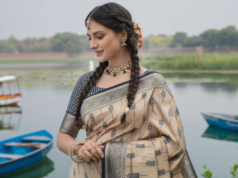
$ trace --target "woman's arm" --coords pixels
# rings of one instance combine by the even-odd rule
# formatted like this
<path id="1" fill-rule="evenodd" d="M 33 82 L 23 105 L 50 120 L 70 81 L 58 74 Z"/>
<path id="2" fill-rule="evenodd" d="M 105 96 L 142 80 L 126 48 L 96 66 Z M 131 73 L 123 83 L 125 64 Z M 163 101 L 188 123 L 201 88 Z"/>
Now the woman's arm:
<path id="1" fill-rule="evenodd" d="M 68 150 L 70 145 L 75 141 L 76 137 L 73 137 L 67 134 L 63 133 L 59 131 L 57 137 L 57 145 L 58 149 L 67 155 L 68 155 Z M 77 155 L 77 150 L 83 145 L 76 145 L 74 148 L 73 153 L 74 151 L 74 155 Z"/>
<path id="2" fill-rule="evenodd" d="M 57 145 L 58 149 L 67 155 L 68 155 L 68 149 L 69 147 L 75 140 L 79 131 L 79 130 L 75 128 L 73 123 L 74 121 L 77 107 L 78 99 L 80 95 L 81 91 L 87 82 L 89 77 L 92 73 L 92 71 L 91 71 L 82 75 L 77 82 L 74 88 L 70 98 L 66 112 L 60 127 L 57 137 Z M 75 155 L 77 154 L 76 151 L 78 149 L 82 146 L 80 145 L 78 145 L 74 147 L 74 151 L 73 149 Z"/>

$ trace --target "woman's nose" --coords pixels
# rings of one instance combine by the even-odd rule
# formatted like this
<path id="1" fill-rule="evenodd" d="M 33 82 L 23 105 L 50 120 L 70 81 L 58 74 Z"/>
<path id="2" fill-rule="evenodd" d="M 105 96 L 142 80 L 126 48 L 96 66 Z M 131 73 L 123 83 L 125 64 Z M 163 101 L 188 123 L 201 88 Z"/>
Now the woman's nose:
<path id="1" fill-rule="evenodd" d="M 91 40 L 90 47 L 91 49 L 95 49 L 97 46 L 98 45 L 94 42 L 92 41 L 94 40 Z"/>

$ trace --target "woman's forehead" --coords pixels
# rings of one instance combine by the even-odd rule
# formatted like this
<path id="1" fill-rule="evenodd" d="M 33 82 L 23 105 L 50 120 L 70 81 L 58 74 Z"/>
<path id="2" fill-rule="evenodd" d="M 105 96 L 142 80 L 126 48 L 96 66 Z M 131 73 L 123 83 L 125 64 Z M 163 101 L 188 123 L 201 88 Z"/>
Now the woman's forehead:
<path id="1" fill-rule="evenodd" d="M 102 32 L 107 32 L 109 29 L 106 27 L 92 20 L 91 19 L 89 26 L 89 30 L 86 28 L 87 35 L 91 35 L 89 36 L 94 35 L 97 33 Z"/>

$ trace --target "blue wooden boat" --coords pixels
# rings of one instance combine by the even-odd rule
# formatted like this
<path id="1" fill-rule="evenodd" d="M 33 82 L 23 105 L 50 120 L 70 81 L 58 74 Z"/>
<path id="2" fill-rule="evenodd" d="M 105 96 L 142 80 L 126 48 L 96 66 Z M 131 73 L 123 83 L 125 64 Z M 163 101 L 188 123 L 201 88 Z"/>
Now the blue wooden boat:
<path id="1" fill-rule="evenodd" d="M 209 125 L 231 130 L 238 131 L 238 116 L 234 115 L 221 114 L 211 113 L 201 113 Z"/>
<path id="2" fill-rule="evenodd" d="M 12 138 L 6 140 L 0 141 L 0 176 L 14 172 L 28 167 L 42 160 L 42 159 L 49 151 L 52 148 L 53 144 L 53 137 L 50 133 L 45 130 L 41 130 L 36 132 L 26 134 Z"/>

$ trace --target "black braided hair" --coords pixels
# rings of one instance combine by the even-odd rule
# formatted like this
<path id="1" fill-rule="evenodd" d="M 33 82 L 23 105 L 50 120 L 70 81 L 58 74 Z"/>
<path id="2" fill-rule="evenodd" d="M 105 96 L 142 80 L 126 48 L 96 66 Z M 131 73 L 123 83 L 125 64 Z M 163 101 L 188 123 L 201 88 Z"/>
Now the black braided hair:
<path id="1" fill-rule="evenodd" d="M 120 33 L 125 29 L 128 34 L 126 42 L 127 44 L 126 48 L 127 48 L 130 54 L 131 60 L 132 62 L 130 80 L 128 89 L 127 98 L 128 104 L 126 105 L 130 108 L 133 102 L 138 88 L 139 82 L 139 76 L 140 70 L 138 52 L 138 47 L 137 43 L 139 36 L 134 32 L 134 28 L 131 15 L 128 10 L 127 10 L 122 6 L 116 3 L 107 3 L 100 6 L 95 7 L 88 15 L 85 20 L 85 26 L 87 26 L 87 18 L 91 15 L 90 19 L 93 19 L 94 21 L 111 29 L 116 33 Z M 96 85 L 97 80 L 101 77 L 105 69 L 108 65 L 108 61 L 99 64 L 94 73 L 90 76 L 88 81 L 82 90 L 80 95 L 76 113 L 76 117 L 74 123 L 77 128 L 82 128 L 83 124 L 82 119 L 79 119 L 80 114 L 80 108 L 82 101 L 86 96 L 90 89 L 90 85 Z M 121 122 L 123 125 L 126 121 L 126 116 L 124 112 L 121 118 Z"/>

